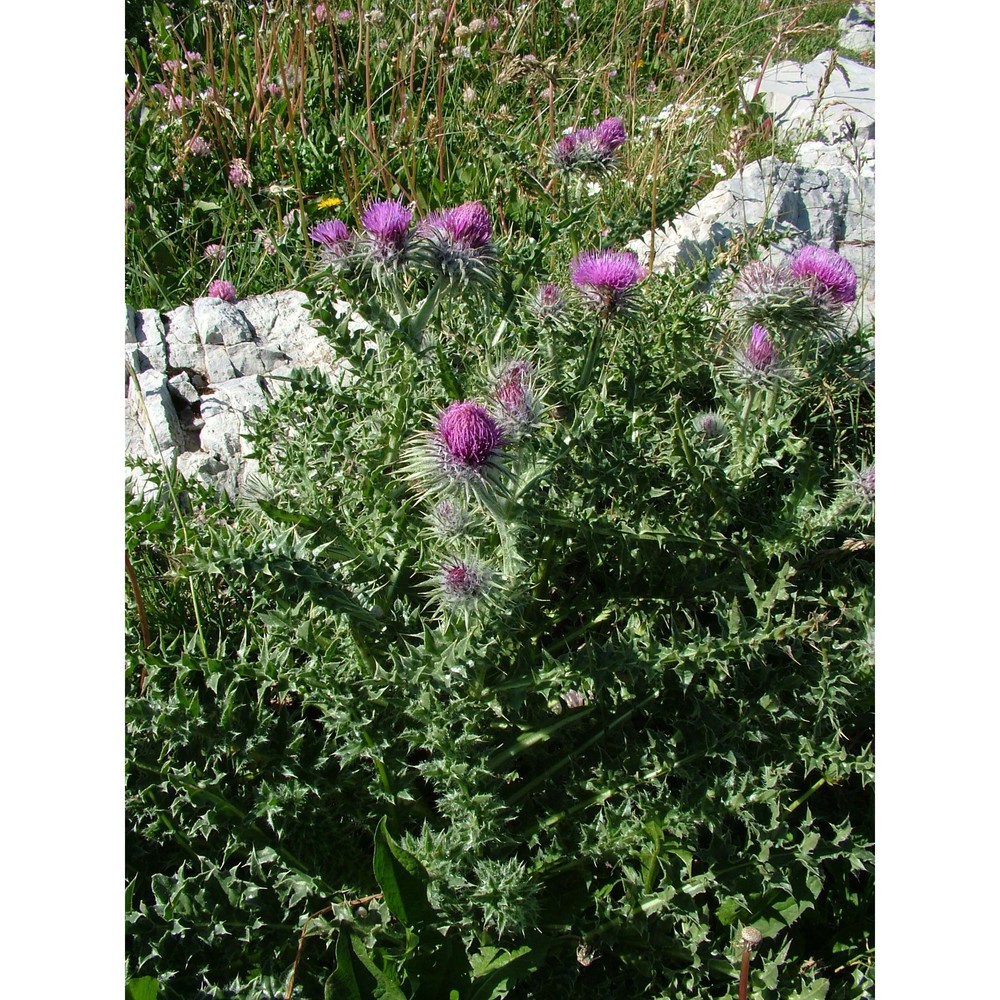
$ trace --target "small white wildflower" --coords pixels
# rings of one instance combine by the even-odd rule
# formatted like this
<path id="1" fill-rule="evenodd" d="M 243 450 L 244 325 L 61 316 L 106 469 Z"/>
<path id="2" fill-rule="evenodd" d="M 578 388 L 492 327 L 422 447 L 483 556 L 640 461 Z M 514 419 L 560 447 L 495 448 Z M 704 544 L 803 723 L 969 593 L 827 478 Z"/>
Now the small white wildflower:
<path id="1" fill-rule="evenodd" d="M 589 196 L 595 196 L 601 192 L 602 188 L 600 182 L 595 180 L 586 182 L 586 190 Z"/>
<path id="2" fill-rule="evenodd" d="M 711 174 L 721 177 L 727 177 L 727 169 L 721 164 L 717 163 L 713 163 L 710 168 Z"/>

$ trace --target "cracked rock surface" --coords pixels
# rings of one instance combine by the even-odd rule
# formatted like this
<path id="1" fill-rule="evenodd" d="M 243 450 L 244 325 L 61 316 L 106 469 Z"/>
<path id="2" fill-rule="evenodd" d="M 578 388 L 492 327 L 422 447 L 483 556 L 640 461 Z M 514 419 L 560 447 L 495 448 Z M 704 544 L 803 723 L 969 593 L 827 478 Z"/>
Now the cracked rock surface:
<path id="1" fill-rule="evenodd" d="M 126 369 L 125 429 L 126 457 L 175 466 L 183 476 L 237 495 L 248 476 L 258 470 L 256 461 L 243 457 L 243 438 L 251 412 L 261 408 L 285 386 L 279 376 L 287 376 L 295 368 L 321 369 L 332 378 L 342 375 L 346 367 L 312 323 L 304 293 L 291 290 L 246 298 L 233 305 L 215 297 L 200 298 L 162 314 L 150 308 L 136 311 L 126 306 L 126 358 L 135 374 L 134 379 Z M 139 490 L 144 489 L 144 476 L 134 465 L 129 471 Z"/>

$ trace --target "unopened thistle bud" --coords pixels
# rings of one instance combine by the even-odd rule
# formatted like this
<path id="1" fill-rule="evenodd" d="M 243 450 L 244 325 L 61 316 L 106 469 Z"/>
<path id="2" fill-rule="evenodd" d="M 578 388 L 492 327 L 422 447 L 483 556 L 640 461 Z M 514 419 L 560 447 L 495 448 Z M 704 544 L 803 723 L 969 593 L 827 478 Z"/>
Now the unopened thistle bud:
<path id="1" fill-rule="evenodd" d="M 547 283 L 537 287 L 530 296 L 529 307 L 536 317 L 543 322 L 555 322 L 564 316 L 566 309 L 566 301 L 563 289 L 556 283 Z"/>
<path id="2" fill-rule="evenodd" d="M 519 438 L 537 427 L 541 417 L 542 410 L 536 390 L 536 372 L 533 363 L 524 359 L 507 362 L 494 377 L 492 395 L 495 411 L 501 424 L 512 438 Z"/>
<path id="3" fill-rule="evenodd" d="M 744 381 L 750 384 L 767 385 L 781 374 L 778 352 L 768 330 L 756 323 L 752 329 L 746 345 L 743 349 L 737 352 L 736 361 L 737 375 Z"/>
<path id="4" fill-rule="evenodd" d="M 706 442 L 718 442 L 724 440 L 729 434 L 728 427 L 717 412 L 704 412 L 694 417 L 694 427 L 699 436 Z"/>

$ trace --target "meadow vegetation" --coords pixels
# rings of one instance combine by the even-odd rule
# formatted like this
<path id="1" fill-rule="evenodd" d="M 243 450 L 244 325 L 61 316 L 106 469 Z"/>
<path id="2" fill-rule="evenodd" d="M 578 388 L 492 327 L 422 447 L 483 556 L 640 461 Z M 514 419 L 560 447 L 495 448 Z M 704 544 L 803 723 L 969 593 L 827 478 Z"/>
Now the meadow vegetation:
<path id="1" fill-rule="evenodd" d="M 131 307 L 166 309 L 206 293 L 229 299 L 297 287 L 345 365 L 336 379 L 303 370 L 254 422 L 248 443 L 262 470 L 240 497 L 220 495 L 150 465 L 151 491 L 126 494 L 127 991 L 134 997 L 564 998 L 714 998 L 750 996 L 795 1000 L 873 997 L 874 382 L 870 326 L 852 322 L 858 288 L 839 256 L 806 247 L 784 268 L 759 261 L 766 235 L 748 232 L 703 265 L 655 275 L 623 245 L 686 208 L 742 164 L 783 150 L 760 104 L 743 98 L 739 83 L 767 58 L 810 58 L 833 43 L 848 4 L 729 0 L 370 5 L 143 2 L 126 3 L 126 298 Z"/>

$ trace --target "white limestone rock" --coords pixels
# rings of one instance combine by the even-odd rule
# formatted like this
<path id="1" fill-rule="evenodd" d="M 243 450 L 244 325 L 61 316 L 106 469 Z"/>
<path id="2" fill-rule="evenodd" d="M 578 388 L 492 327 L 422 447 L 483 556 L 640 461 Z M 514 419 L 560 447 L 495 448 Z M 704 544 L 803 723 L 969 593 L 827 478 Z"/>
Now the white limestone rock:
<path id="1" fill-rule="evenodd" d="M 193 370 L 207 376 L 207 369 L 202 342 L 195 321 L 194 310 L 191 305 L 183 305 L 166 313 L 164 317 L 166 326 L 167 359 L 169 368 Z"/>
<path id="2" fill-rule="evenodd" d="M 133 380 L 126 404 L 133 421 L 126 420 L 126 455 L 160 461 L 167 465 L 172 465 L 183 446 L 184 437 L 170 393 L 167 377 L 163 372 L 150 369 L 137 374 L 137 383 Z"/>
<path id="3" fill-rule="evenodd" d="M 236 305 L 215 297 L 195 298 L 193 305 L 194 322 L 201 342 L 206 348 L 211 345 L 220 345 L 231 346 L 253 340 L 254 330 L 243 313 Z"/>
<path id="4" fill-rule="evenodd" d="M 843 57 L 835 57 L 833 50 L 827 50 L 805 65 L 789 60 L 780 62 L 766 68 L 760 78 L 754 77 L 744 83 L 743 90 L 748 100 L 758 91 L 779 135 L 795 140 L 821 137 L 829 141 L 838 141 L 852 132 L 864 139 L 875 138 L 875 74 L 873 68 Z M 831 71 L 831 61 L 836 60 Z"/>
<path id="5" fill-rule="evenodd" d="M 153 369 L 165 371 L 167 367 L 167 346 L 164 325 L 159 313 L 155 310 L 145 309 L 134 315 L 133 333 L 139 357 L 138 371 Z"/>

